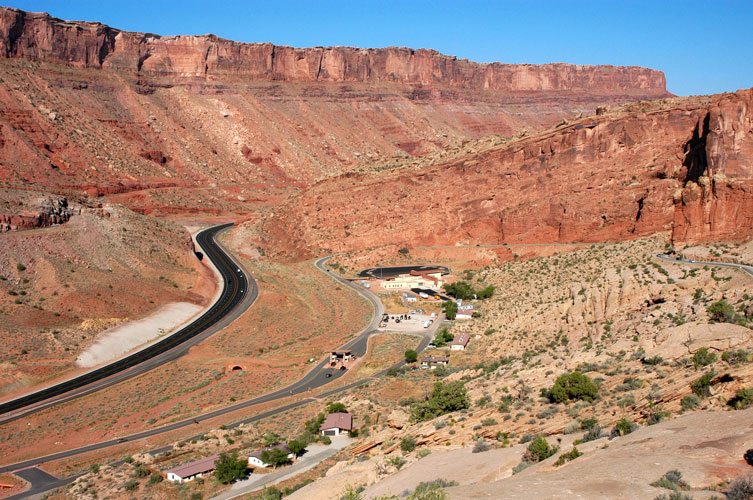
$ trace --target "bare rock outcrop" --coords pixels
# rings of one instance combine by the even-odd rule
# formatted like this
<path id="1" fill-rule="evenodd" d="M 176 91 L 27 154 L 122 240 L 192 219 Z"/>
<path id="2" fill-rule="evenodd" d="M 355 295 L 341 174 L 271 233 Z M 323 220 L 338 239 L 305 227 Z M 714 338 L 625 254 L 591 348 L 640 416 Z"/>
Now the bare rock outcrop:
<path id="1" fill-rule="evenodd" d="M 442 85 L 467 89 L 521 91 L 547 91 L 574 90 L 634 92 L 641 97 L 667 97 L 665 76 L 661 71 L 638 67 L 600 66 L 584 66 L 568 64 L 529 65 L 525 64 L 481 64 L 441 54 L 433 50 L 392 47 L 376 49 L 364 49 L 349 47 L 332 47 L 296 48 L 265 43 L 239 43 L 212 35 L 192 36 L 169 36 L 121 31 L 99 23 L 60 20 L 44 13 L 28 13 L 14 8 L 1 8 L 0 13 L 0 55 L 63 62 L 77 67 L 118 69 L 154 75 L 181 77 L 201 77 L 227 75 L 248 80 L 268 80 L 322 82 L 386 82 L 423 85 Z"/>
<path id="2" fill-rule="evenodd" d="M 418 169 L 400 169 L 376 174 L 346 175 L 322 181 L 290 201 L 266 226 L 269 244 L 292 254 L 358 250 L 404 241 L 414 245 L 565 243 L 625 240 L 669 230 L 677 242 L 716 238 L 740 239 L 753 235 L 753 88 L 734 93 L 702 98 L 680 98 L 653 103 L 637 103 L 620 111 L 587 118 L 529 137 L 448 162 Z"/>

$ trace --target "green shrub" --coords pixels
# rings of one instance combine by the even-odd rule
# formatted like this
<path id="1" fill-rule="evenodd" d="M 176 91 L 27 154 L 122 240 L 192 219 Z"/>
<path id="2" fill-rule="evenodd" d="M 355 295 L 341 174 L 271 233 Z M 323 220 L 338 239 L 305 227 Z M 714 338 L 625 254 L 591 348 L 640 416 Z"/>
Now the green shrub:
<path id="1" fill-rule="evenodd" d="M 90 465 L 89 469 L 92 474 L 98 474 L 100 469 L 100 465 L 95 463 Z"/>
<path id="2" fill-rule="evenodd" d="M 18 263 L 16 267 L 19 272 L 22 272 L 26 270 L 26 266 L 20 263 Z"/>
<path id="3" fill-rule="evenodd" d="M 406 362 L 409 363 L 414 363 L 416 362 L 418 358 L 418 354 L 415 350 L 411 349 L 409 349 L 405 351 L 404 356 Z"/>
<path id="4" fill-rule="evenodd" d="M 732 482 L 726 494 L 728 500 L 748 500 L 753 498 L 753 475 L 746 477 L 739 477 Z"/>
<path id="5" fill-rule="evenodd" d="M 561 454 L 558 459 L 554 464 L 555 466 L 559 466 L 563 465 L 567 462 L 574 460 L 584 454 L 581 452 L 574 446 L 572 450 L 568 452 Z"/>
<path id="6" fill-rule="evenodd" d="M 132 479 L 127 481 L 123 484 L 123 488 L 127 491 L 134 491 L 138 489 L 139 487 L 139 483 L 135 480 Z"/>
<path id="7" fill-rule="evenodd" d="M 482 438 L 479 438 L 474 445 L 473 450 L 472 448 L 472 453 L 478 453 L 487 451 L 490 449 L 490 445 Z"/>
<path id="8" fill-rule="evenodd" d="M 455 411 L 468 408 L 470 404 L 465 387 L 462 381 L 457 381 L 445 384 L 441 382 L 436 382 L 431 394 L 426 400 L 414 403 L 411 407 L 411 421 L 416 422 L 426 421 L 445 414 Z"/>
<path id="9" fill-rule="evenodd" d="M 145 477 L 150 474 L 149 473 L 148 469 L 147 469 L 140 464 L 135 467 L 133 472 L 133 476 L 137 478 L 141 478 Z"/>
<path id="10" fill-rule="evenodd" d="M 603 430 L 599 424 L 596 424 L 589 428 L 589 429 L 584 435 L 581 441 L 583 442 L 587 442 L 599 439 L 604 436 Z"/>
<path id="11" fill-rule="evenodd" d="M 611 435 L 614 437 L 623 436 L 631 433 L 639 427 L 634 423 L 624 417 L 621 417 L 613 429 Z"/>
<path id="12" fill-rule="evenodd" d="M 669 489 L 676 491 L 689 489 L 690 487 L 682 478 L 681 472 L 677 470 L 671 470 L 666 473 L 658 480 L 651 483 L 651 486 Z"/>
<path id="13" fill-rule="evenodd" d="M 668 495 L 664 494 L 656 496 L 653 500 L 694 500 L 694 497 L 684 494 L 680 492 L 673 492 Z M 714 498 L 716 497 L 711 497 Z"/>
<path id="14" fill-rule="evenodd" d="M 753 361 L 753 353 L 744 349 L 739 349 L 736 351 L 725 351 L 722 355 L 722 360 L 726 362 L 731 365 L 735 365 L 743 363 L 748 363 Z"/>
<path id="15" fill-rule="evenodd" d="M 151 484 L 155 484 L 159 483 L 163 481 L 163 479 L 162 475 L 157 472 L 153 472 L 155 473 L 152 473 L 149 479 L 149 483 Z"/>
<path id="16" fill-rule="evenodd" d="M 257 500 L 282 500 L 282 493 L 279 489 L 274 486 L 265 487 L 257 498 Z"/>
<path id="17" fill-rule="evenodd" d="M 404 436 L 401 440 L 400 448 L 403 452 L 407 453 L 412 452 L 415 448 L 416 444 L 415 439 L 411 436 Z"/>
<path id="18" fill-rule="evenodd" d="M 707 307 L 707 313 L 711 322 L 719 322 L 736 323 L 737 315 L 734 310 L 734 307 L 725 300 L 723 299 L 713 303 Z"/>
<path id="19" fill-rule="evenodd" d="M 701 403 L 701 399 L 697 395 L 693 394 L 688 394 L 683 397 L 681 401 L 681 406 L 683 410 L 690 410 L 699 407 Z"/>
<path id="20" fill-rule="evenodd" d="M 548 392 L 547 396 L 553 403 L 562 403 L 571 400 L 582 400 L 591 402 L 598 397 L 598 388 L 594 382 L 587 376 L 575 370 L 574 372 L 562 375 L 557 378 L 553 386 Z"/>
<path id="21" fill-rule="evenodd" d="M 748 388 L 746 389 L 739 389 L 736 393 L 734 398 L 729 401 L 729 405 L 736 409 L 743 409 L 748 407 L 753 404 L 753 388 Z"/>
<path id="22" fill-rule="evenodd" d="M 533 464 L 527 463 L 529 462 L 522 461 L 516 466 L 512 469 L 512 471 L 513 475 L 517 474 L 524 470 L 532 465 Z"/>
<path id="23" fill-rule="evenodd" d="M 326 413 L 330 414 L 331 413 L 343 413 L 347 412 L 347 408 L 343 403 L 339 402 L 329 402 L 326 407 Z"/>
<path id="24" fill-rule="evenodd" d="M 581 422 L 581 428 L 584 430 L 589 430 L 598 424 L 598 420 L 594 417 L 589 417 L 591 418 L 587 418 L 581 419 L 580 424 Z"/>
<path id="25" fill-rule="evenodd" d="M 717 358 L 716 353 L 710 351 L 705 347 L 698 349 L 694 354 L 691 359 L 696 369 L 707 366 L 715 362 Z"/>
<path id="26" fill-rule="evenodd" d="M 528 446 L 527 450 L 524 454 L 523 459 L 526 462 L 533 463 L 545 460 L 555 454 L 559 448 L 550 446 L 546 439 L 538 435 Z"/>
<path id="27" fill-rule="evenodd" d="M 706 397 L 710 396 L 710 388 L 712 384 L 713 379 L 715 375 L 713 370 L 706 373 L 701 377 L 691 383 L 691 389 L 693 393 L 700 397 Z"/>

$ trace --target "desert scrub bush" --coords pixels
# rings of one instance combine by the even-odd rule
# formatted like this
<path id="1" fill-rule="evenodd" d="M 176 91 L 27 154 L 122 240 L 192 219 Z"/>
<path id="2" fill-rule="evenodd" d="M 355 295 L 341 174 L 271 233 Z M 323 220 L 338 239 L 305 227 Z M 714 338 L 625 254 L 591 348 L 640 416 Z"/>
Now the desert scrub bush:
<path id="1" fill-rule="evenodd" d="M 717 357 L 716 353 L 710 351 L 705 346 L 694 353 L 691 360 L 696 369 L 710 365 L 716 361 Z"/>
<path id="2" fill-rule="evenodd" d="M 512 474 L 514 475 L 519 473 L 532 465 L 532 464 L 522 461 L 524 462 L 521 462 L 512 469 Z"/>
<path id="3" fill-rule="evenodd" d="M 605 436 L 601 427 L 599 424 L 596 424 L 590 427 L 581 440 L 583 442 L 587 442 L 599 439 Z"/>
<path id="4" fill-rule="evenodd" d="M 668 495 L 666 494 L 659 495 L 654 498 L 654 500 L 693 500 L 693 497 L 687 495 L 680 492 L 673 492 Z M 712 499 L 717 497 L 712 497 Z"/>
<path id="5" fill-rule="evenodd" d="M 710 389 L 715 373 L 713 369 L 691 383 L 691 389 L 694 394 L 700 397 L 707 397 L 711 395 Z"/>
<path id="6" fill-rule="evenodd" d="M 401 441 L 400 447 L 403 452 L 408 453 L 414 450 L 416 445 L 415 439 L 411 436 L 404 436 Z"/>
<path id="7" fill-rule="evenodd" d="M 145 477 L 150 474 L 149 473 L 148 469 L 147 469 L 140 464 L 135 467 L 133 472 L 133 476 L 137 478 L 141 478 Z"/>
<path id="8" fill-rule="evenodd" d="M 430 453 L 431 455 L 431 450 L 427 448 L 425 448 L 419 451 L 418 451 L 416 455 L 419 459 L 429 455 Z"/>
<path id="9" fill-rule="evenodd" d="M 564 453 L 559 456 L 557 460 L 554 464 L 555 466 L 559 466 L 563 465 L 567 462 L 574 460 L 584 454 L 581 452 L 574 446 L 572 450 L 568 452 Z"/>
<path id="10" fill-rule="evenodd" d="M 478 453 L 487 451 L 490 449 L 490 445 L 483 438 L 479 438 L 474 445 L 473 450 L 472 448 L 472 453 Z"/>
<path id="11" fill-rule="evenodd" d="M 722 355 L 722 360 L 726 362 L 731 365 L 737 365 L 737 364 L 753 362 L 753 353 L 744 349 L 739 349 L 736 351 L 725 351 Z"/>
<path id="12" fill-rule="evenodd" d="M 486 418 L 481 421 L 482 426 L 492 426 L 497 424 L 498 423 L 494 418 L 488 417 L 490 418 Z"/>
<path id="13" fill-rule="evenodd" d="M 681 472 L 677 470 L 670 470 L 663 475 L 660 479 L 651 483 L 651 486 L 669 489 L 676 491 L 681 490 L 688 490 L 690 487 L 682 478 Z"/>
<path id="14" fill-rule="evenodd" d="M 643 381 L 633 377 L 628 377 L 624 379 L 623 384 L 619 384 L 615 387 L 615 391 L 619 392 L 623 392 L 632 391 L 641 388 L 643 385 Z"/>
<path id="15" fill-rule="evenodd" d="M 681 403 L 681 408 L 684 410 L 691 410 L 699 407 L 701 403 L 701 398 L 694 394 L 687 394 L 682 398 Z"/>
<path id="16" fill-rule="evenodd" d="M 741 389 L 736 392 L 735 397 L 731 399 L 728 403 L 728 405 L 738 410 L 746 408 L 753 404 L 753 387 L 751 388 Z"/>
<path id="17" fill-rule="evenodd" d="M 163 481 L 163 479 L 162 475 L 157 472 L 153 472 L 155 473 L 152 473 L 149 479 L 149 484 L 155 484 L 159 483 Z"/>
<path id="18" fill-rule="evenodd" d="M 748 500 L 753 498 L 753 475 L 745 477 L 739 477 L 732 482 L 726 494 L 728 500 Z"/>
<path id="19" fill-rule="evenodd" d="M 638 428 L 637 424 L 629 420 L 624 417 L 621 417 L 613 429 L 612 428 L 611 437 L 617 437 L 626 435 L 631 433 Z"/>
<path id="20" fill-rule="evenodd" d="M 737 319 L 737 315 L 735 312 L 734 307 L 725 300 L 723 299 L 713 303 L 707 307 L 707 313 L 711 322 L 719 322 L 736 323 Z"/>
<path id="21" fill-rule="evenodd" d="M 577 421 L 573 421 L 566 425 L 564 432 L 566 434 L 572 434 L 581 430 L 581 422 L 576 420 Z"/>
<path id="22" fill-rule="evenodd" d="M 123 483 L 123 488 L 127 491 L 134 491 L 138 489 L 139 487 L 139 483 L 132 479 Z"/>
<path id="23" fill-rule="evenodd" d="M 582 400 L 591 402 L 598 397 L 598 386 L 587 376 L 577 371 L 568 374 L 564 374 L 558 377 L 550 390 L 544 390 L 542 395 L 554 403 L 562 403 L 571 400 Z"/>
<path id="24" fill-rule="evenodd" d="M 386 460 L 387 464 L 393 467 L 397 470 L 399 470 L 408 462 L 402 457 L 392 457 Z"/>
<path id="25" fill-rule="evenodd" d="M 530 463 L 534 463 L 542 461 L 554 455 L 559 449 L 559 447 L 550 446 L 546 439 L 540 436 L 538 436 L 531 442 L 523 456 L 523 461 Z"/>

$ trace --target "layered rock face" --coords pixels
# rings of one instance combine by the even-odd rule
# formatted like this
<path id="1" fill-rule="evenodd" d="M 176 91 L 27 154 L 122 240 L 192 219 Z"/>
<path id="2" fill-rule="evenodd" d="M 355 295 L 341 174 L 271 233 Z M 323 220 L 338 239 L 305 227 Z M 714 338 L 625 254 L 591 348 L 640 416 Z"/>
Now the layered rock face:
<path id="1" fill-rule="evenodd" d="M 341 47 L 300 49 L 263 44 L 238 43 L 211 36 L 165 36 L 121 31 L 98 23 L 71 22 L 9 8 L 0 8 L 0 182 L 10 186 L 28 186 L 69 196 L 107 197 L 142 213 L 172 215 L 181 213 L 244 216 L 266 210 L 306 184 L 349 171 L 373 170 L 378 161 L 411 162 L 410 158 L 462 148 L 466 143 L 488 135 L 506 136 L 543 130 L 575 115 L 593 113 L 598 106 L 666 96 L 663 73 L 640 67 L 478 64 L 430 51 L 401 48 L 365 49 Z"/>
<path id="2" fill-rule="evenodd" d="M 566 64 L 528 65 L 498 64 L 481 64 L 444 55 L 432 50 L 414 50 L 406 48 L 362 49 L 347 47 L 309 48 L 301 49 L 270 44 L 239 43 L 219 38 L 213 35 L 161 37 L 157 35 L 122 31 L 97 23 L 61 21 L 46 14 L 28 13 L 16 9 L 2 8 L 0 12 L 0 53 L 7 57 L 23 57 L 40 60 L 63 62 L 79 67 L 94 68 L 114 68 L 157 75 L 190 77 L 227 76 L 249 80 L 264 80 L 338 82 L 386 82 L 406 84 L 437 85 L 482 90 L 527 91 L 587 90 L 592 91 L 636 91 L 647 96 L 659 97 L 667 95 L 663 72 L 639 67 L 579 66 Z"/>
<path id="3" fill-rule="evenodd" d="M 612 112 L 580 120 L 540 134 L 446 163 L 415 170 L 402 169 L 371 175 L 345 175 L 318 183 L 291 201 L 265 224 L 269 245 L 296 256 L 365 249 L 387 244 L 426 245 L 595 242 L 627 239 L 669 230 L 677 242 L 716 238 L 744 238 L 753 234 L 753 132 L 751 125 L 753 89 L 707 98 L 681 98 L 625 106 Z"/>

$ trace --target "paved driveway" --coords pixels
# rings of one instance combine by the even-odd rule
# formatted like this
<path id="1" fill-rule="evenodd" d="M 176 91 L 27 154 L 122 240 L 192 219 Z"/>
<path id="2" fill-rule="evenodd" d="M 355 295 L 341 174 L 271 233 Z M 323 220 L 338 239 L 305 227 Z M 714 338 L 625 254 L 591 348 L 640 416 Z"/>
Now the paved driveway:
<path id="1" fill-rule="evenodd" d="M 350 444 L 351 440 L 345 435 L 331 437 L 332 442 L 330 446 L 318 445 L 309 445 L 306 453 L 293 464 L 279 469 L 270 473 L 258 474 L 251 474 L 245 479 L 234 483 L 230 489 L 209 500 L 229 500 L 245 494 L 280 482 L 310 469 Z"/>

